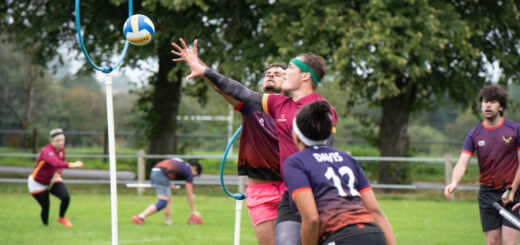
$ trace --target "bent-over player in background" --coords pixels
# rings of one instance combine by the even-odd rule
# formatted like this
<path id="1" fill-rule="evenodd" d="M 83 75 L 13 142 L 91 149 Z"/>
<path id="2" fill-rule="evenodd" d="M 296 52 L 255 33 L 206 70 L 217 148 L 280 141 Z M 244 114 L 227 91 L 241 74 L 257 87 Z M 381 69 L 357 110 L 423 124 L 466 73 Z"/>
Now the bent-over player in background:
<path id="1" fill-rule="evenodd" d="M 152 204 L 139 214 L 132 217 L 133 222 L 138 225 L 143 225 L 146 217 L 151 215 L 164 209 L 165 225 L 171 225 L 171 185 L 174 189 L 174 184 L 170 184 L 171 180 L 186 180 L 186 197 L 193 216 L 200 218 L 201 216 L 199 212 L 195 209 L 193 198 L 193 176 L 199 176 L 202 172 L 202 168 L 198 162 L 192 162 L 186 163 L 180 158 L 164 159 L 158 163 L 151 169 L 150 178 L 152 183 L 155 188 L 158 201 L 154 204 Z"/>

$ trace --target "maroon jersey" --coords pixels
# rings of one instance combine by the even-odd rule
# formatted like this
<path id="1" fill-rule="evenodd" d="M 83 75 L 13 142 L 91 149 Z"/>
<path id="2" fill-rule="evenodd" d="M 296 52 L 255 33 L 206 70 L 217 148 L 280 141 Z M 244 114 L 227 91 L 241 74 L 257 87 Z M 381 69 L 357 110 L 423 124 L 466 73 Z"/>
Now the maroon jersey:
<path id="1" fill-rule="evenodd" d="M 286 158 L 299 151 L 293 141 L 292 134 L 292 121 L 300 108 L 309 103 L 320 100 L 325 100 L 322 96 L 316 93 L 311 94 L 306 96 L 295 102 L 293 98 L 281 95 L 271 94 L 264 94 L 262 104 L 264 112 L 274 118 L 276 124 L 276 128 L 279 140 L 281 172 L 283 170 L 283 165 Z M 333 106 L 331 104 L 331 109 L 333 116 L 332 120 L 333 122 L 333 131 L 334 133 L 337 119 L 337 115 Z"/>
<path id="2" fill-rule="evenodd" d="M 274 119 L 264 113 L 245 104 L 241 103 L 235 110 L 241 111 L 243 119 L 238 158 L 238 171 L 239 175 L 245 175 L 252 178 L 257 179 L 278 181 L 281 180 L 280 167 L 279 163 L 280 159 L 278 140 Z"/>
<path id="3" fill-rule="evenodd" d="M 480 173 L 479 183 L 496 189 L 508 187 L 513 181 L 518 165 L 517 149 L 520 149 L 520 140 L 519 133 L 520 127 L 518 123 L 503 119 L 499 125 L 494 127 L 488 127 L 483 122 L 470 130 L 465 140 L 464 147 L 462 152 L 471 156 L 476 149 Z"/>
<path id="4" fill-rule="evenodd" d="M 69 163 L 65 161 L 65 152 L 64 148 L 59 149 L 61 150 L 56 151 L 50 143 L 42 149 L 36 162 L 36 165 L 31 175 L 34 180 L 41 184 L 45 185 L 49 185 L 51 181 L 56 173 L 60 178 L 63 168 L 69 168 Z"/>
<path id="5" fill-rule="evenodd" d="M 193 174 L 189 164 L 184 162 L 178 158 L 173 158 L 171 159 L 166 159 L 161 161 L 154 166 L 156 168 L 160 168 L 162 173 L 167 176 L 171 180 L 184 180 L 188 183 L 193 184 Z"/>

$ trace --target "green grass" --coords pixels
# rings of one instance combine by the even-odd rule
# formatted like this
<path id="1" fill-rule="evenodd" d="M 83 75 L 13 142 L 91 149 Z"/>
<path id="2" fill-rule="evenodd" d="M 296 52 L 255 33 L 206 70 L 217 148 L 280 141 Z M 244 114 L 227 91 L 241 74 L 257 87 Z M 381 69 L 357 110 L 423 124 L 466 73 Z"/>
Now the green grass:
<path id="1" fill-rule="evenodd" d="M 27 192 L 24 184 L 0 184 L 0 244 L 111 244 L 110 205 L 109 187 L 105 185 L 68 185 L 72 198 L 67 215 L 75 227 L 71 229 L 66 229 L 56 222 L 56 218 L 58 214 L 59 200 L 53 197 L 51 199 L 50 226 L 42 227 L 39 218 L 39 206 Z M 147 218 L 145 226 L 136 226 L 130 220 L 131 216 L 142 211 L 146 206 L 156 201 L 153 191 L 149 188 L 143 196 L 136 195 L 134 189 L 128 189 L 120 186 L 118 190 L 119 244 L 233 244 L 235 201 L 223 195 L 219 187 L 203 187 L 195 186 L 195 205 L 204 217 L 204 224 L 200 226 L 186 226 L 186 220 L 190 214 L 183 190 L 175 191 L 172 204 L 173 226 L 165 226 L 162 214 L 156 214 Z M 398 244 L 443 244 L 485 244 L 485 238 L 481 231 L 475 192 L 457 192 L 458 200 L 446 201 L 439 190 L 421 193 L 403 192 L 395 194 L 387 194 L 377 193 L 379 204 L 391 222 Z M 242 212 L 241 231 L 241 244 L 257 244 L 252 226 L 244 203 Z"/>
<path id="2" fill-rule="evenodd" d="M 39 207 L 36 201 L 27 193 L 20 193 L 20 188 L 8 188 L 9 190 L 0 193 L 0 230 L 1 244 L 111 244 L 110 196 L 107 194 L 109 186 L 103 186 L 100 191 L 90 187 L 89 191 L 83 191 L 72 185 L 69 189 L 72 198 L 67 215 L 74 226 L 72 229 L 63 228 L 56 220 L 60 201 L 52 196 L 51 201 L 51 209 L 48 227 L 42 226 L 39 217 Z M 216 197 L 213 192 L 204 192 L 196 193 L 195 204 L 197 209 L 203 216 L 204 224 L 200 226 L 190 226 L 185 223 L 190 214 L 186 199 L 181 189 L 173 198 L 172 207 L 173 225 L 169 227 L 164 225 L 164 217 L 161 213 L 150 216 L 142 227 L 131 223 L 131 216 L 140 212 L 149 205 L 157 201 L 150 188 L 144 196 L 137 196 L 134 191 L 123 190 L 118 197 L 119 233 L 119 244 L 233 244 L 235 204 L 234 200 L 220 195 Z M 241 244 L 256 244 L 256 239 L 244 202 L 241 223 Z"/>

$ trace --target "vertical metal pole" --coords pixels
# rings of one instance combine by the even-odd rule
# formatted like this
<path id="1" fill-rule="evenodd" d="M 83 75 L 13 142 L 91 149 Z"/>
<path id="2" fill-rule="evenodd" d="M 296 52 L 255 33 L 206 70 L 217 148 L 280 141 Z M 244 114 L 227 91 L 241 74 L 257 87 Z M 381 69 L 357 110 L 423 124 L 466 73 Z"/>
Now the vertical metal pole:
<path id="1" fill-rule="evenodd" d="M 38 130 L 39 129 L 35 128 L 33 130 L 32 140 L 33 138 L 32 146 L 32 150 L 34 155 L 36 155 L 38 150 Z M 36 158 L 33 158 L 33 161 L 36 161 Z"/>
<path id="2" fill-rule="evenodd" d="M 445 156 L 445 181 L 446 185 L 450 184 L 451 183 L 451 179 L 453 170 L 453 167 L 451 163 L 451 153 L 446 153 Z"/>
<path id="3" fill-rule="evenodd" d="M 145 162 L 144 157 L 145 153 L 144 149 L 139 149 L 137 156 L 138 156 L 137 163 L 138 164 L 137 169 L 137 176 L 138 182 L 139 184 L 143 184 L 145 179 Z M 138 187 L 137 190 L 138 195 L 142 195 L 143 191 L 144 193 L 144 188 L 142 187 Z"/>
<path id="4" fill-rule="evenodd" d="M 112 239 L 112 245 L 118 245 L 118 224 L 117 201 L 117 183 L 116 168 L 115 145 L 115 141 L 113 109 L 112 86 L 112 78 L 111 73 L 106 73 L 105 76 L 106 99 L 106 103 L 108 134 L 110 177 L 111 215 Z"/>
<path id="5" fill-rule="evenodd" d="M 240 234 L 241 218 L 242 204 L 243 200 L 236 200 L 236 205 L 235 209 L 236 209 L 235 221 L 234 240 L 234 245 L 239 245 L 240 243 Z"/>

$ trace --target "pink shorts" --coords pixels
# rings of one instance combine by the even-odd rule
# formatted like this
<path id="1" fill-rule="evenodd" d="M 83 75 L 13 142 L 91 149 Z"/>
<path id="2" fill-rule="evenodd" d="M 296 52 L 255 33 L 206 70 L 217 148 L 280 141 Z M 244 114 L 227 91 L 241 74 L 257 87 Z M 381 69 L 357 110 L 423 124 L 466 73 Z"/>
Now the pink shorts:
<path id="1" fill-rule="evenodd" d="M 283 195 L 284 191 L 284 185 L 282 181 L 274 181 L 276 182 L 261 184 L 248 184 L 246 191 L 246 206 L 248 207 L 250 216 L 254 227 L 263 222 L 276 219 L 277 213 L 278 205 Z"/>

